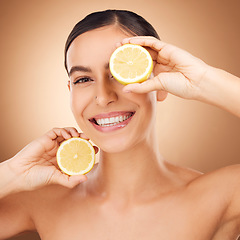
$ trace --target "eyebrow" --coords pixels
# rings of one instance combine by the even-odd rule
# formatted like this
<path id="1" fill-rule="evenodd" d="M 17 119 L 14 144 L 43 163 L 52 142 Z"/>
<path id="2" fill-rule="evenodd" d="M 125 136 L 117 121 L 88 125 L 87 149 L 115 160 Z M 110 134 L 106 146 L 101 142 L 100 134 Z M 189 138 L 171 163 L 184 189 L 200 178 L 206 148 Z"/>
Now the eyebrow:
<path id="1" fill-rule="evenodd" d="M 79 66 L 75 66 L 71 67 L 71 68 L 68 75 L 71 76 L 73 73 L 78 71 L 83 72 L 92 72 L 92 70 L 88 67 L 77 65 Z"/>
<path id="2" fill-rule="evenodd" d="M 79 65 L 75 66 L 71 67 L 71 68 L 68 74 L 69 76 L 70 77 L 73 73 L 78 71 L 81 72 L 86 72 L 90 73 L 92 72 L 91 68 Z M 106 63 L 104 66 L 105 69 L 109 69 L 109 63 Z"/>

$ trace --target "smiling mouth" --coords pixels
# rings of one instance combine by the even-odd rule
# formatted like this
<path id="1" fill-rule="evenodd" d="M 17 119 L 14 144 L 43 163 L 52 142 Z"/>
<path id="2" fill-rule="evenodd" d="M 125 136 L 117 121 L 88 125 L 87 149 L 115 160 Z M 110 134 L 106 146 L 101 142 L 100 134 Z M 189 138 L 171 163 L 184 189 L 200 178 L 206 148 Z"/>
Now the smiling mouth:
<path id="1" fill-rule="evenodd" d="M 115 126 L 123 123 L 130 118 L 136 113 L 134 112 L 125 112 L 125 113 L 114 115 L 116 116 L 106 117 L 96 117 L 89 119 L 89 121 L 101 127 L 106 127 Z"/>

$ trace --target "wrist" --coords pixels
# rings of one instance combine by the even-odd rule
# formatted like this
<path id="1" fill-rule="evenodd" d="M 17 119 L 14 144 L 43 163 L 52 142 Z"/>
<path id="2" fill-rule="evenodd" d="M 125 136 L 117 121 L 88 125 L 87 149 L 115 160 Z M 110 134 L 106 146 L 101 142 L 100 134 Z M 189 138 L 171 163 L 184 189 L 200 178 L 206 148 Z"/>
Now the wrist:
<path id="1" fill-rule="evenodd" d="M 0 163 L 0 174 L 1 178 L 0 183 L 0 199 L 8 195 L 21 191 L 19 188 L 18 180 L 16 175 L 14 173 L 9 166 L 11 159 L 5 161 Z"/>
<path id="2" fill-rule="evenodd" d="M 199 91 L 198 100 L 209 103 L 211 103 L 213 104 L 215 96 L 215 92 L 217 91 L 217 87 L 218 87 L 215 81 L 218 77 L 217 76 L 217 69 L 208 65 L 207 66 L 207 67 L 204 75 L 200 84 L 199 85 Z"/>
<path id="3" fill-rule="evenodd" d="M 236 115 L 240 116 L 240 111 L 239 107 L 240 103 L 239 95 L 240 89 L 240 82 L 239 78 L 221 69 L 216 68 L 209 66 L 204 76 L 204 80 L 202 81 L 201 88 L 199 96 L 199 100 L 219 107 L 232 113 Z"/>

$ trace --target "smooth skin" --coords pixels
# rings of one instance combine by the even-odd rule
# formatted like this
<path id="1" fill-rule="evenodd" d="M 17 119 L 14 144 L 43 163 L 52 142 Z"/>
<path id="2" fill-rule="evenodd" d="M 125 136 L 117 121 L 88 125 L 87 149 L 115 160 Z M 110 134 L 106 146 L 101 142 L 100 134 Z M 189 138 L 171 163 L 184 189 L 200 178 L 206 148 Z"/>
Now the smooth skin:
<path id="1" fill-rule="evenodd" d="M 240 79 L 222 70 L 211 67 L 185 51 L 151 37 L 132 37 L 117 26 L 109 26 L 84 33 L 75 39 L 69 49 L 67 57 L 68 72 L 76 66 L 85 66 L 76 71 L 72 71 L 68 85 L 71 97 L 71 107 L 77 122 L 85 134 L 79 133 L 73 128 L 53 129 L 43 136 L 31 143 L 14 157 L 0 164 L 0 239 L 4 239 L 27 230 L 38 231 L 42 240 L 84 239 L 149 240 L 173 240 L 178 239 L 209 240 L 236 239 L 240 231 L 240 165 L 226 167 L 207 174 L 173 165 L 163 159 L 159 153 L 155 128 L 156 102 L 164 100 L 169 93 L 188 99 L 194 99 L 216 105 L 240 117 L 239 105 Z M 154 78 L 143 83 L 124 86 L 112 78 L 108 66 L 109 59 L 116 46 L 127 43 L 136 43 L 148 48 L 154 60 Z M 59 171 L 55 156 L 59 144 L 64 140 L 74 136 L 79 136 L 93 140 L 100 148 L 99 164 L 86 176 L 69 177 Z M 98 131 L 89 120 L 98 114 L 104 114 L 115 111 L 131 111 L 135 113 L 130 122 L 120 129 L 107 132 Z"/>

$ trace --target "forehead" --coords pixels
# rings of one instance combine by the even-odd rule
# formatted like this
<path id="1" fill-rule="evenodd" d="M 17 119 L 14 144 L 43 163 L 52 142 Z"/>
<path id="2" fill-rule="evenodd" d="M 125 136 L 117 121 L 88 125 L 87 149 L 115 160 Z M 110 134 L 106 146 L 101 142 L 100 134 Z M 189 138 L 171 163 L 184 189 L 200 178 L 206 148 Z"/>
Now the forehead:
<path id="1" fill-rule="evenodd" d="M 116 48 L 116 43 L 127 37 L 133 36 L 116 26 L 107 26 L 101 28 L 95 29 L 84 33 L 78 36 L 71 44 L 69 48 L 66 56 L 68 69 L 69 69 L 73 66 L 77 65 L 81 65 L 88 66 L 108 62 L 110 57 L 112 53 Z"/>

